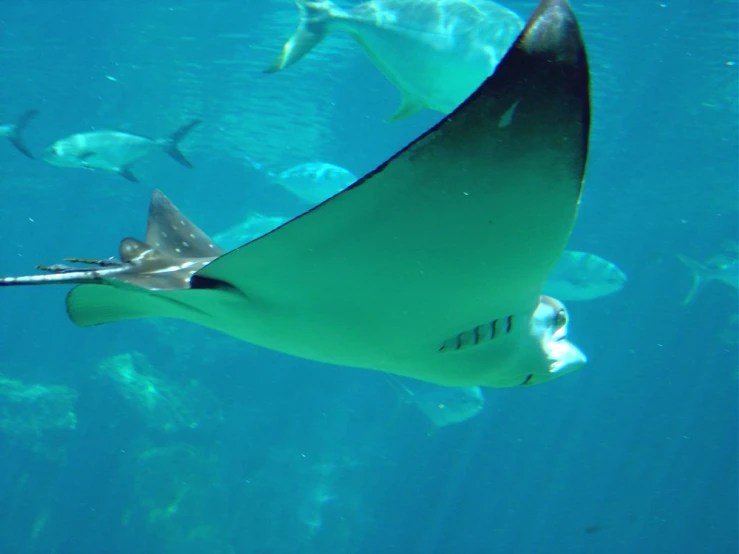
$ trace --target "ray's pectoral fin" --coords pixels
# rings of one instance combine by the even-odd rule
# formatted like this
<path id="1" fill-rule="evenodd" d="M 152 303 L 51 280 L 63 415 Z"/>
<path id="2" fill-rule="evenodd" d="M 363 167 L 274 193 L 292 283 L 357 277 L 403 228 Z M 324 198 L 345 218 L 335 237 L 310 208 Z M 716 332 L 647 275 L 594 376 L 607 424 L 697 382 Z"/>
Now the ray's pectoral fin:
<path id="1" fill-rule="evenodd" d="M 86 327 L 127 320 L 157 317 L 164 318 L 172 318 L 201 323 L 211 317 L 196 307 L 192 301 L 194 295 L 198 296 L 201 305 L 213 304 L 219 301 L 222 293 L 219 289 L 197 291 L 186 289 L 166 290 L 146 289 L 146 283 L 135 279 L 121 279 L 100 284 L 85 284 L 75 287 L 66 296 L 66 309 L 69 317 L 77 326 Z"/>
<path id="2" fill-rule="evenodd" d="M 81 285 L 71 290 L 66 296 L 66 309 L 69 317 L 76 325 L 84 327 L 125 320 L 149 317 L 153 314 L 159 314 L 166 315 L 168 311 L 165 300 L 154 295 L 147 294 L 139 288 L 120 288 L 112 286 L 88 285 Z"/>

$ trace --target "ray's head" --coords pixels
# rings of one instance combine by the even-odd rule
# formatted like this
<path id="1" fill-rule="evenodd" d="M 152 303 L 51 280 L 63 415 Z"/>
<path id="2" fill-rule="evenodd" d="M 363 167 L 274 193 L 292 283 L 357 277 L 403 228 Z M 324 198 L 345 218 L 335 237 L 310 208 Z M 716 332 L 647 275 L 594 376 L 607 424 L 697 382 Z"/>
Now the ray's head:
<path id="1" fill-rule="evenodd" d="M 538 340 L 547 358 L 548 366 L 548 380 L 574 371 L 581 368 L 587 361 L 585 354 L 576 346 L 567 340 L 569 319 L 569 314 L 561 302 L 549 296 L 541 296 L 540 301 L 532 317 L 531 323 L 532 333 Z"/>

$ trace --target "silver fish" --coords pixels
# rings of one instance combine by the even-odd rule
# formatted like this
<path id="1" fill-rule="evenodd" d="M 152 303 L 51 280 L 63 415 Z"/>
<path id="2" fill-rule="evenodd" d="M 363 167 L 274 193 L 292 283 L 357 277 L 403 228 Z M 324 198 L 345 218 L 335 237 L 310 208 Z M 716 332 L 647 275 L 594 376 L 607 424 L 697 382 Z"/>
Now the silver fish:
<path id="1" fill-rule="evenodd" d="M 139 182 L 131 169 L 134 164 L 153 151 L 161 149 L 181 165 L 191 168 L 192 164 L 179 149 L 179 144 L 201 121 L 196 119 L 185 125 L 168 137 L 155 139 L 117 131 L 105 130 L 76 134 L 59 140 L 45 149 L 43 156 L 44 161 L 56 166 L 78 168 L 95 169 L 117 173 L 129 181 Z"/>
<path id="2" fill-rule="evenodd" d="M 627 275 L 614 264 L 596 255 L 578 251 L 565 251 L 544 286 L 544 294 L 554 297 L 562 301 L 579 301 L 590 300 L 615 293 L 621 290 L 627 281 Z"/>
<path id="3" fill-rule="evenodd" d="M 413 406 L 426 416 L 435 428 L 439 428 L 466 421 L 476 416 L 483 410 L 485 403 L 485 398 L 480 387 L 443 387 L 422 383 L 412 386 L 404 384 L 400 379 L 390 376 L 390 383 L 400 391 L 405 402 Z"/>
<path id="4" fill-rule="evenodd" d="M 493 71 L 523 27 L 523 21 L 516 13 L 490 0 L 372 0 L 344 10 L 329 0 L 296 0 L 300 15 L 299 27 L 283 47 L 282 52 L 266 72 L 271 73 L 281 70 L 298 61 L 333 30 L 347 31 L 354 37 L 376 66 L 402 94 L 402 105 L 387 121 L 401 120 L 427 108 L 448 114 L 464 101 Z"/>
<path id="5" fill-rule="evenodd" d="M 34 159 L 33 155 L 26 145 L 24 140 L 23 133 L 28 123 L 38 114 L 38 110 L 33 109 L 25 112 L 21 115 L 15 123 L 3 124 L 0 125 L 0 137 L 8 138 L 11 143 L 16 149 L 29 158 Z"/>
<path id="6" fill-rule="evenodd" d="M 253 213 L 247 217 L 244 222 L 233 226 L 226 230 L 213 236 L 213 241 L 225 250 L 231 250 L 254 240 L 264 235 L 288 221 L 288 218 L 277 216 L 268 216 L 257 213 Z"/>
<path id="7" fill-rule="evenodd" d="M 274 183 L 288 191 L 305 204 L 316 205 L 337 194 L 355 182 L 357 178 L 353 173 L 342 167 L 326 162 L 306 162 L 276 173 L 268 169 L 263 165 L 247 156 L 243 156 L 246 160 L 256 170 L 264 173 Z"/>
<path id="8" fill-rule="evenodd" d="M 344 191 L 262 237 L 225 254 L 158 191 L 153 192 L 146 240 L 123 239 L 120 260 L 87 260 L 97 268 L 46 267 L 50 274 L 0 278 L 0 286 L 58 283 L 80 284 L 67 294 L 67 315 L 78 325 L 87 326 L 145 317 L 175 317 L 218 330 L 241 340 L 298 357 L 341 366 L 371 369 L 447 386 L 509 387 L 544 383 L 582 366 L 586 358 L 568 339 L 568 312 L 559 301 L 541 294 L 545 281 L 562 253 L 573 228 L 581 194 L 589 141 L 590 102 L 588 62 L 579 26 L 566 0 L 542 0 L 526 27 L 489 79 L 450 116 Z"/>

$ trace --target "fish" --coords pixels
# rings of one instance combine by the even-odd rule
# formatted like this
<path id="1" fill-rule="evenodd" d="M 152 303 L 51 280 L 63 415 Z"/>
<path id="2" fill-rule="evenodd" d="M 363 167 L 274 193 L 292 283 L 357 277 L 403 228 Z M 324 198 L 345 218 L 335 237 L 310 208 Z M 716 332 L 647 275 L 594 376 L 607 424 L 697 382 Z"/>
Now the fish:
<path id="1" fill-rule="evenodd" d="M 39 110 L 31 109 L 22 114 L 15 123 L 5 124 L 0 124 L 0 137 L 8 138 L 12 145 L 25 156 L 34 160 L 34 156 L 25 143 L 23 135 L 26 127 L 31 120 L 37 116 Z"/>
<path id="2" fill-rule="evenodd" d="M 582 301 L 594 299 L 616 293 L 622 289 L 627 281 L 627 275 L 614 264 L 596 255 L 584 252 L 566 250 L 562 255 L 554 270 L 550 275 L 544 287 L 544 294 L 554 297 L 561 301 Z"/>
<path id="3" fill-rule="evenodd" d="M 318 204 L 339 193 L 352 184 L 357 181 L 357 176 L 350 171 L 340 166 L 325 162 L 312 162 L 302 163 L 278 173 L 269 170 L 263 165 L 247 156 L 243 157 L 257 170 L 265 173 L 271 181 L 288 191 L 303 203 L 313 205 Z"/>
<path id="4" fill-rule="evenodd" d="M 233 226 L 226 230 L 213 236 L 214 242 L 224 249 L 230 250 L 247 243 L 260 237 L 288 221 L 288 218 L 280 216 L 268 216 L 258 213 L 253 213 L 248 216 L 244 222 Z"/>
<path id="5" fill-rule="evenodd" d="M 344 10 L 329 0 L 296 0 L 300 18 L 297 30 L 284 45 L 278 57 L 264 72 L 273 73 L 285 69 L 302 58 L 331 32 L 337 30 L 346 31 L 356 40 L 374 64 L 401 93 L 401 105 L 386 122 L 399 121 L 415 114 L 426 108 L 448 114 L 464 101 L 492 72 L 521 31 L 524 23 L 520 16 L 508 8 L 489 0 L 371 0 Z"/>
<path id="6" fill-rule="evenodd" d="M 146 240 L 123 239 L 118 260 L 67 259 L 90 264 L 94 267 L 40 266 L 45 274 L 1 278 L 0 286 L 76 284 L 66 297 L 67 314 L 74 324 L 85 327 L 138 318 L 174 317 L 225 333 L 242 341 L 296 357 L 344 367 L 369 369 L 446 386 L 518 387 L 542 384 L 583 366 L 587 357 L 568 339 L 570 320 L 563 303 L 541 294 L 545 282 L 565 248 L 576 219 L 585 173 L 590 131 L 590 79 L 585 45 L 575 16 L 566 0 L 542 0 L 521 34 L 491 76 L 459 108 L 344 191 L 246 245 L 225 253 L 158 190 L 152 192 Z"/>
<path id="7" fill-rule="evenodd" d="M 194 119 L 180 128 L 168 137 L 155 139 L 113 130 L 102 130 L 71 135 L 55 142 L 44 150 L 43 160 L 54 166 L 91 169 L 96 169 L 115 173 L 132 182 L 140 182 L 130 168 L 136 163 L 154 150 L 161 149 L 181 165 L 192 169 L 192 164 L 179 149 L 179 143 L 196 127 L 202 122 L 198 119 Z"/>
<path id="8" fill-rule="evenodd" d="M 724 254 L 719 254 L 704 262 L 699 262 L 682 254 L 676 254 L 677 258 L 688 267 L 692 275 L 692 286 L 682 302 L 683 306 L 691 303 L 699 292 L 710 282 L 715 281 L 723 283 L 735 289 L 739 289 L 739 261 L 736 256 L 731 256 Z"/>
<path id="9" fill-rule="evenodd" d="M 485 397 L 480 387 L 443 387 L 419 383 L 412 388 L 396 378 L 389 376 L 389 382 L 403 395 L 404 401 L 418 409 L 437 429 L 446 426 L 466 421 L 476 416 L 483 410 L 485 403 Z"/>

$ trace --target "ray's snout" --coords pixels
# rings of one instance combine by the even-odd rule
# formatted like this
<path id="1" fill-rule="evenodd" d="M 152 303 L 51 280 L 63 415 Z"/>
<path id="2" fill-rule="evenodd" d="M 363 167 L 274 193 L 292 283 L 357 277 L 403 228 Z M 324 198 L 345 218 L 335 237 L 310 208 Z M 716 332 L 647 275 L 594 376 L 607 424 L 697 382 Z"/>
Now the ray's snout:
<path id="1" fill-rule="evenodd" d="M 587 362 L 587 357 L 579 348 L 569 341 L 561 337 L 560 339 L 552 341 L 547 345 L 548 354 L 550 362 L 550 373 L 555 373 L 559 375 L 563 375 L 577 370 L 583 367 Z"/>

